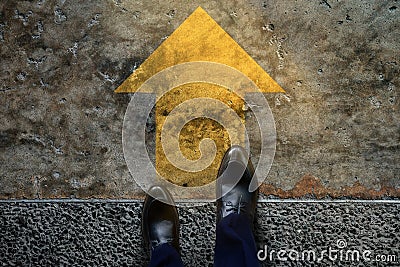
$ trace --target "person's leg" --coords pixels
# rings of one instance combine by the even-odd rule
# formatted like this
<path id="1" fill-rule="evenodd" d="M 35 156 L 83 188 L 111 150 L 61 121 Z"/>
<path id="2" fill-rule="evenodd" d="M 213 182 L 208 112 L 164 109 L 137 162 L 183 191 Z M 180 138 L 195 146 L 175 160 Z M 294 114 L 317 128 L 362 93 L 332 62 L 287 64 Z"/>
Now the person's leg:
<path id="1" fill-rule="evenodd" d="M 179 253 L 180 249 L 179 244 L 179 220 L 178 213 L 171 196 L 167 189 L 160 186 L 154 186 L 147 192 L 149 193 L 145 199 L 142 217 L 142 232 L 145 243 L 150 252 L 150 261 L 149 266 L 154 267 L 184 267 Z"/>
<path id="2" fill-rule="evenodd" d="M 254 177 L 254 169 L 244 149 L 235 145 L 227 151 L 222 162 L 218 173 L 217 186 L 217 217 L 216 240 L 214 266 L 219 267 L 227 266 L 232 267 L 255 267 L 260 265 L 257 256 L 257 251 L 253 233 L 253 225 L 258 195 L 258 190 L 251 192 L 249 190 L 251 183 L 255 181 Z"/>
<path id="3" fill-rule="evenodd" d="M 217 226 L 216 233 L 216 244 L 215 251 L 214 266 L 219 267 L 223 266 L 236 267 L 248 267 L 259 266 L 259 262 L 257 258 L 257 251 L 251 227 L 248 219 L 246 216 L 238 214 L 231 214 L 224 218 L 223 218 Z"/>
<path id="4" fill-rule="evenodd" d="M 153 250 L 152 252 L 151 259 L 149 265 L 149 267 L 183 267 L 183 263 L 179 254 L 174 247 L 167 243 L 160 245 Z"/>

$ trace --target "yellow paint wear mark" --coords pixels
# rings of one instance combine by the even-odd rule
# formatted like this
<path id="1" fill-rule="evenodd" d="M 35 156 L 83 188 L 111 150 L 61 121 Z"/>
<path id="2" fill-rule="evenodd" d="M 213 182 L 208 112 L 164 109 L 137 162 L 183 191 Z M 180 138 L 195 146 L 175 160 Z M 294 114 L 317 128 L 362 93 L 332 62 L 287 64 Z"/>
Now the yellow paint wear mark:
<path id="1" fill-rule="evenodd" d="M 180 148 L 183 155 L 191 160 L 195 160 L 200 157 L 199 144 L 202 139 L 207 138 L 214 140 L 217 148 L 217 153 L 211 165 L 202 171 L 198 172 L 187 172 L 177 168 L 169 162 L 165 155 L 161 145 L 156 145 L 156 169 L 160 175 L 169 181 L 178 185 L 191 186 L 198 186 L 205 185 L 211 182 L 216 178 L 218 169 L 225 152 L 229 147 L 231 141 L 227 131 L 219 123 L 210 119 L 200 118 L 188 122 L 182 129 L 180 133 L 179 140 Z M 239 96 L 223 87 L 217 85 L 201 83 L 193 83 L 180 86 L 170 91 L 157 101 L 156 110 L 156 144 L 161 144 L 161 127 L 158 125 L 163 125 L 166 118 L 173 108 L 187 100 L 204 97 L 217 99 L 227 105 L 237 113 L 244 124 L 244 113 L 243 108 L 244 102 Z M 244 133 L 238 130 L 239 139 L 243 140 Z M 209 107 L 205 106 L 203 107 L 205 110 Z"/>

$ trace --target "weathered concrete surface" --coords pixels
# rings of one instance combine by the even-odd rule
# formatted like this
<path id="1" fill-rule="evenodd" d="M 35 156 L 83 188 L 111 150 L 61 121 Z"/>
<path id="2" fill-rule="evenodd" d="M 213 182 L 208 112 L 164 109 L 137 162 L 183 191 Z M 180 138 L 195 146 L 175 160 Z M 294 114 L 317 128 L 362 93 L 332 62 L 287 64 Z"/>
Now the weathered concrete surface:
<path id="1" fill-rule="evenodd" d="M 142 202 L 125 203 L 25 203 L 0 203 L 0 258 L 3 266 L 146 266 L 149 257 L 144 248 L 141 236 L 140 226 Z M 399 204 L 386 204 L 382 205 L 367 203 L 259 203 L 257 221 L 255 225 L 255 236 L 258 249 L 268 246 L 268 251 L 293 250 L 301 253 L 306 250 L 313 250 L 320 260 L 302 260 L 300 255 L 299 261 L 287 260 L 279 260 L 274 252 L 272 258 L 262 262 L 262 266 L 399 266 L 400 258 L 399 240 L 400 236 Z M 186 266 L 213 266 L 215 235 L 215 205 L 209 204 L 202 207 L 191 207 L 179 208 L 181 228 L 181 238 L 182 258 Z M 358 251 L 360 255 L 359 261 L 351 260 L 350 255 L 346 261 L 347 252 Z M 367 250 L 371 251 L 370 261 L 363 260 L 362 253 Z M 330 247 L 333 251 L 331 261 L 326 253 L 321 257 L 322 252 Z M 338 244 L 344 247 L 341 260 Z M 377 256 L 387 260 L 380 262 L 375 261 Z"/>
<path id="2" fill-rule="evenodd" d="M 275 161 L 267 181 L 270 193 L 284 197 L 290 197 L 287 193 L 307 174 L 317 177 L 326 192 L 337 192 L 356 183 L 362 186 L 363 198 L 391 196 L 400 197 L 399 161 L 400 138 L 398 89 L 400 85 L 399 75 L 400 17 L 399 3 L 395 1 L 176 1 L 162 3 L 151 1 L 12 1 L 8 0 L 0 2 L 0 77 L 1 81 L 0 94 L 0 198 L 110 197 L 115 198 L 136 197 L 140 192 L 130 176 L 123 158 L 121 142 L 122 121 L 130 96 L 125 94 L 115 94 L 114 89 L 172 33 L 197 6 L 201 5 L 288 93 L 277 95 L 266 95 L 275 116 L 278 139 Z"/>

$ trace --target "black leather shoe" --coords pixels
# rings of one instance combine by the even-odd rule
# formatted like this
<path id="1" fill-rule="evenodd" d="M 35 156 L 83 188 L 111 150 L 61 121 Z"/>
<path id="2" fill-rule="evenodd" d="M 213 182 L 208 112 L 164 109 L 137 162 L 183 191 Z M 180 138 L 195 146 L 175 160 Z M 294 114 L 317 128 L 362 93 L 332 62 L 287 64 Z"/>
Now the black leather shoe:
<path id="1" fill-rule="evenodd" d="M 174 203 L 171 195 L 166 189 L 160 186 L 154 186 L 149 190 L 149 194 L 145 199 L 142 217 L 142 232 L 145 243 L 151 254 L 156 247 L 166 243 L 168 243 L 174 247 L 180 253 L 179 240 L 179 219 L 176 207 L 165 203 Z"/>
<path id="2" fill-rule="evenodd" d="M 245 214 L 252 224 L 254 220 L 258 195 L 258 188 L 253 193 L 248 191 L 254 175 L 254 168 L 244 148 L 237 146 L 232 146 L 225 154 L 218 172 L 217 186 L 216 190 L 217 196 L 217 225 L 221 219 L 233 213 L 240 214 Z M 258 182 L 255 178 L 254 182 Z"/>

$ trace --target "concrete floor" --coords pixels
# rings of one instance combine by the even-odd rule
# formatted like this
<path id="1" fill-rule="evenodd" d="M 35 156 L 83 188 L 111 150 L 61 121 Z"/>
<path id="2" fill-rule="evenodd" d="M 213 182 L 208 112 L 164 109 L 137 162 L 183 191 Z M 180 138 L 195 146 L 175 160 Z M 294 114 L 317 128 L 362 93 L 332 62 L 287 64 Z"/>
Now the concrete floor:
<path id="1" fill-rule="evenodd" d="M 306 196 L 309 177 L 314 180 L 320 196 L 371 198 L 400 197 L 399 164 L 400 160 L 399 95 L 399 70 L 400 20 L 398 1 L 199 1 L 195 2 L 175 1 L 170 2 L 105 0 L 93 2 L 79 1 L 18 1 L 6 0 L 0 2 L 0 113 L 0 198 L 135 198 L 143 195 L 130 176 L 122 153 L 121 132 L 124 114 L 131 96 L 127 94 L 114 94 L 115 89 L 200 5 L 272 76 L 285 90 L 286 94 L 266 94 L 276 122 L 277 146 L 275 160 L 264 187 L 264 193 L 284 197 Z"/>

